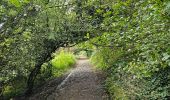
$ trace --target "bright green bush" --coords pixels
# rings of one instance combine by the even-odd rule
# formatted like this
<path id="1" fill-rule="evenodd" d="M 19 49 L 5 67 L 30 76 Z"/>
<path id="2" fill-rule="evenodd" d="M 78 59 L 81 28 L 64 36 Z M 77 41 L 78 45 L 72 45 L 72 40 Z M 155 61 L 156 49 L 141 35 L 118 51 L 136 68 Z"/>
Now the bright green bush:
<path id="1" fill-rule="evenodd" d="M 47 82 L 51 79 L 58 77 L 60 77 L 69 69 L 74 65 L 76 61 L 75 56 L 71 53 L 66 52 L 62 51 L 59 51 L 57 52 L 52 55 L 53 57 L 53 59 L 51 61 L 47 62 L 42 65 L 40 73 L 37 77 L 36 81 L 35 82 L 35 89 L 37 86 L 37 88 L 39 87 L 46 82 Z"/>
<path id="2" fill-rule="evenodd" d="M 74 65 L 76 61 L 75 56 L 71 53 L 69 53 L 63 51 L 59 52 L 59 53 L 55 55 L 54 59 L 51 61 L 52 69 L 52 74 L 55 76 L 59 76 L 60 75 L 73 65 Z"/>

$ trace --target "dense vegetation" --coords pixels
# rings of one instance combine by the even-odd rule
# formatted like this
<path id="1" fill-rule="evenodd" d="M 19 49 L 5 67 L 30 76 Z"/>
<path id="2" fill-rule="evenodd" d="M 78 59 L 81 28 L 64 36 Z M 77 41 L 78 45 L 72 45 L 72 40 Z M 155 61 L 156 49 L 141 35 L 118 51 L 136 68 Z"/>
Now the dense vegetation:
<path id="1" fill-rule="evenodd" d="M 37 76 L 40 72 L 43 64 L 50 61 L 52 57 L 51 54 L 55 52 L 59 47 L 64 47 L 70 44 L 73 45 L 77 42 L 87 40 L 84 38 L 85 32 L 78 30 L 70 29 L 76 23 L 79 23 L 78 19 L 78 15 L 75 10 L 73 13 L 69 13 L 70 8 L 69 3 L 67 6 L 64 1 L 60 0 L 52 1 L 32 0 L 0 0 L 1 5 L 0 8 L 1 13 L 0 14 L 1 18 L 0 23 L 1 27 L 0 36 L 0 47 L 1 45 L 0 54 L 0 65 L 1 63 L 0 72 L 1 70 L 0 77 L 0 97 L 3 98 L 4 93 L 4 89 L 9 85 L 13 87 L 22 80 L 25 83 L 24 86 L 20 86 L 25 88 L 23 92 L 26 90 L 27 95 L 31 94 L 34 84 L 35 79 L 36 81 Z M 74 23 L 72 26 L 70 23 Z"/>
<path id="2" fill-rule="evenodd" d="M 122 100 L 132 100 L 137 99 L 144 100 L 142 99 L 151 100 L 165 100 L 170 99 L 170 46 L 170 25 L 169 21 L 170 15 L 170 10 L 169 6 L 170 2 L 155 0 L 140 0 L 139 2 L 135 2 L 132 0 L 120 1 L 122 0 L 115 0 L 111 5 L 108 12 L 104 13 L 102 8 L 97 10 L 97 13 L 101 13 L 103 17 L 104 15 L 103 27 L 108 29 L 108 31 L 103 33 L 101 37 L 98 37 L 88 42 L 95 45 L 97 49 L 95 53 L 92 57 L 92 60 L 95 65 L 104 70 L 108 73 L 108 77 L 106 81 L 106 86 L 110 94 L 113 99 Z"/>
<path id="3" fill-rule="evenodd" d="M 69 68 L 75 64 L 76 60 L 73 54 L 71 53 L 69 53 L 62 51 L 57 55 L 56 55 L 54 59 L 52 59 L 51 63 L 53 67 L 52 72 L 54 77 L 55 76 L 59 76 Z"/>
<path id="4" fill-rule="evenodd" d="M 30 95 L 35 85 L 41 84 L 42 80 L 48 79 L 53 75 L 58 75 L 67 67 L 75 63 L 75 60 L 72 54 L 68 54 L 63 52 L 57 53 L 52 61 L 53 53 L 60 47 L 74 46 L 79 43 L 81 49 L 95 50 L 92 56 L 92 62 L 99 68 L 107 72 L 108 76 L 106 82 L 106 86 L 112 98 L 117 99 L 147 99 L 156 100 L 158 99 L 165 100 L 170 98 L 170 72 L 169 74 L 170 66 L 170 4 L 169 0 L 92 0 L 0 0 L 0 73 L 0 98 L 4 99 L 4 94 L 11 94 L 15 95 L 19 92 L 25 93 L 27 96 Z M 14 93 L 6 93 L 10 90 Z M 69 61 L 67 63 L 62 61 Z"/>
<path id="5" fill-rule="evenodd" d="M 71 68 L 72 68 L 76 61 L 74 55 L 71 53 L 70 53 L 63 51 L 58 51 L 53 54 L 52 55 L 52 60 L 43 64 L 41 67 L 40 73 L 38 75 L 36 79 L 35 84 L 34 84 L 36 88 L 37 88 L 44 84 L 50 80 L 55 78 L 58 77 L 62 77 L 62 74 L 63 76 L 65 72 Z M 4 86 L 4 99 L 8 99 L 14 96 L 17 96 L 22 95 L 25 88 L 26 83 L 26 79 L 19 79 L 21 80 L 16 80 L 12 83 L 10 84 L 6 84 L 8 85 Z"/>

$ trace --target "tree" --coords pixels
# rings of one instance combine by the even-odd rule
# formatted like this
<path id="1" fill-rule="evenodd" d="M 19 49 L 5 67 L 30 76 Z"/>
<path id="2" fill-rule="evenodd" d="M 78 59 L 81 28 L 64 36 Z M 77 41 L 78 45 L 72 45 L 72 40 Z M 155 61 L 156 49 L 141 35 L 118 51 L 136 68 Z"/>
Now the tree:
<path id="1" fill-rule="evenodd" d="M 49 1 L 35 0 L 37 1 L 23 0 L 25 1 L 19 0 L 11 0 L 7 1 L 3 0 L 1 3 L 1 7 L 2 11 L 1 16 L 1 40 L 0 44 L 1 46 L 0 56 L 1 60 L 1 65 L 0 72 L 1 70 L 0 79 L 0 83 L 2 83 L 2 88 L 6 85 L 10 85 L 17 80 L 19 80 L 22 78 L 27 81 L 27 89 L 26 94 L 30 94 L 33 88 L 34 82 L 38 73 L 40 72 L 41 66 L 43 63 L 48 62 L 51 58 L 51 53 L 55 52 L 59 47 L 75 44 L 79 42 L 87 40 L 88 39 L 83 37 L 85 37 L 87 32 L 86 30 L 80 30 L 83 26 L 82 24 L 81 26 L 75 25 L 80 23 L 77 17 L 78 14 L 72 10 L 74 6 L 77 2 L 60 1 L 60 0 Z M 74 27 L 76 29 L 71 29 Z"/>

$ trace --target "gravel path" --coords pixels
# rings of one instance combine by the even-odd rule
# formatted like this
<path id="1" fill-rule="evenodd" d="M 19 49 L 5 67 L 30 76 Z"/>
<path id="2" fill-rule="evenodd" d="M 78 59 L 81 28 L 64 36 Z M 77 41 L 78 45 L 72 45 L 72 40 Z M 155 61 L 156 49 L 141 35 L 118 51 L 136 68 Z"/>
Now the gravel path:
<path id="1" fill-rule="evenodd" d="M 56 89 L 52 94 L 47 97 L 47 100 L 108 100 L 108 97 L 103 88 L 102 83 L 104 79 L 103 79 L 102 75 L 99 71 L 95 71 L 90 64 L 89 61 L 90 60 L 79 60 L 77 63 L 77 65 L 65 79 Z"/>

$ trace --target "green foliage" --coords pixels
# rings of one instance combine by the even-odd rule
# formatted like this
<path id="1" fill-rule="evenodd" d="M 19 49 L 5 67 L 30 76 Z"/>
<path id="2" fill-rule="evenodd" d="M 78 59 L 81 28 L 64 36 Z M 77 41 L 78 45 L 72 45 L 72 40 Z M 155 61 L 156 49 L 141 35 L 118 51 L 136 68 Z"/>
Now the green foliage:
<path id="1" fill-rule="evenodd" d="M 38 75 L 36 80 L 35 83 L 35 87 L 38 87 L 42 85 L 40 84 L 45 84 L 43 83 L 48 82 L 49 79 L 51 79 L 62 76 L 62 75 L 76 63 L 76 61 L 75 57 L 72 53 L 66 52 L 62 50 L 63 51 L 57 51 L 57 52 L 53 54 L 53 59 L 50 61 L 45 63 L 41 66 L 41 70 L 39 75 Z"/>
<path id="2" fill-rule="evenodd" d="M 110 72 L 108 77 L 106 81 L 106 83 L 108 90 L 113 98 L 118 98 L 121 96 L 115 95 L 120 92 L 122 92 L 119 94 L 124 94 L 124 95 L 128 100 L 135 99 L 140 99 L 138 100 L 146 99 L 157 100 L 155 99 L 164 100 L 168 100 L 169 98 L 169 92 L 170 87 L 169 84 L 170 80 L 169 73 L 169 69 L 166 69 L 159 71 L 150 77 L 144 78 L 140 78 L 140 79 L 135 76 L 135 75 L 128 73 L 120 68 L 118 69 L 113 68 L 115 69 L 110 69 Z M 114 88 L 115 86 L 116 88 L 116 89 Z"/>
<path id="3" fill-rule="evenodd" d="M 69 4 L 65 6 L 60 5 L 65 3 L 67 1 L 55 0 L 48 0 L 44 2 L 43 0 L 0 0 L 0 40 L 0 80 L 0 95 L 0 100 L 3 94 L 3 88 L 15 80 L 19 80 L 19 77 L 26 79 L 25 86 L 27 83 L 27 90 L 31 90 L 34 86 L 34 82 L 38 79 L 43 79 L 39 77 L 46 77 L 50 76 L 50 70 L 46 72 L 42 76 L 40 75 L 37 79 L 37 75 L 41 73 L 41 66 L 46 62 L 48 63 L 49 60 L 51 60 L 51 54 L 60 47 L 64 47 L 68 45 L 74 44 L 80 41 L 84 41 L 86 34 L 87 33 L 83 31 L 79 32 L 80 26 L 72 25 L 78 23 L 77 19 L 77 15 L 73 9 L 70 13 L 70 3 L 73 2 L 72 0 L 68 2 Z M 72 4 L 76 6 L 76 2 Z M 14 84 L 11 86 L 13 87 L 16 85 Z"/>
<path id="4" fill-rule="evenodd" d="M 170 19 L 169 0 L 141 0 L 139 1 L 131 0 L 68 0 L 13 0 L 0 0 L 0 47 L 0 85 L 0 99 L 1 99 L 3 92 L 2 88 L 6 88 L 6 91 L 13 88 L 21 77 L 29 83 L 27 87 L 31 90 L 35 80 L 51 77 L 50 73 L 60 73 L 56 70 L 63 70 L 74 63 L 73 56 L 70 54 L 61 53 L 51 61 L 51 64 L 47 63 L 51 60 L 51 55 L 57 48 L 77 44 L 77 43 L 91 39 L 88 43 L 81 44 L 80 48 L 87 49 L 95 49 L 96 51 L 91 60 L 100 68 L 108 72 L 109 83 L 108 84 L 109 91 L 115 96 L 113 92 L 118 90 L 118 93 L 123 92 L 123 97 L 135 99 L 169 99 L 169 75 L 167 72 L 170 66 L 170 30 L 169 23 Z M 26 83 L 25 81 L 21 86 L 24 88 Z M 36 78 L 39 72 L 41 75 L 37 78 Z M 68 61 L 70 63 L 65 63 L 64 61 Z M 141 85 L 139 81 L 144 82 Z M 12 84 L 15 79 L 16 83 Z M 132 81 L 132 87 L 130 84 Z M 8 94 L 10 92 L 4 92 Z M 117 98 L 118 100 L 121 95 Z"/>
<path id="5" fill-rule="evenodd" d="M 93 45 L 89 43 L 91 41 L 85 41 L 85 42 L 77 44 L 74 48 L 75 50 L 74 49 L 74 54 L 78 55 L 77 56 L 77 57 L 81 56 L 85 56 L 90 58 L 92 56 L 94 47 Z"/>
<path id="6" fill-rule="evenodd" d="M 114 50 L 107 48 L 103 48 L 101 49 L 97 49 L 95 53 L 92 55 L 91 60 L 93 64 L 97 67 L 101 69 L 106 70 L 110 67 L 112 67 L 113 64 L 118 61 L 118 58 L 122 56 L 123 50 L 119 49 Z"/>
<path id="7" fill-rule="evenodd" d="M 22 91 L 25 91 L 26 83 L 26 79 L 23 79 L 21 76 L 18 81 L 18 79 L 14 80 L 10 83 L 5 85 L 4 88 L 4 93 L 3 91 L 4 97 L 3 99 L 8 100 L 13 97 L 16 96 L 23 95 L 24 92 Z"/>
<path id="8" fill-rule="evenodd" d="M 20 7 L 21 5 L 19 0 L 9 0 L 10 3 L 17 7 Z"/>
<path id="9" fill-rule="evenodd" d="M 73 54 L 71 53 L 66 52 L 62 51 L 58 52 L 53 55 L 54 57 L 51 61 L 43 64 L 41 70 L 41 71 L 37 78 L 35 82 L 35 87 L 36 87 L 40 86 L 46 82 L 50 79 L 56 77 L 60 77 L 62 75 L 76 63 L 76 60 Z M 4 99 L 10 99 L 12 97 L 20 95 L 24 93 L 26 85 L 26 79 L 25 79 L 22 77 L 18 77 L 12 81 L 8 84 L 4 86 L 4 90 L 3 95 L 4 93 Z"/>
<path id="10" fill-rule="evenodd" d="M 169 68 L 170 55 L 169 50 L 170 44 L 169 40 L 170 36 L 169 31 L 170 33 L 169 26 L 169 16 L 166 9 L 168 4 L 167 1 L 161 1 L 157 0 L 155 1 L 151 0 L 147 1 L 142 0 L 138 2 L 131 0 L 121 1 L 123 0 L 115 0 L 106 6 L 107 2 L 103 2 L 103 5 L 100 5 L 94 12 L 102 17 L 102 23 L 100 23 L 100 28 L 106 29 L 101 36 L 97 37 L 96 39 L 92 40 L 92 44 L 94 44 L 97 49 L 95 54 L 93 55 L 92 60 L 98 67 L 104 69 L 108 74 L 108 78 L 106 82 L 107 86 L 108 86 L 108 90 L 113 98 L 122 99 L 116 92 L 122 92 L 122 96 L 130 100 L 133 99 L 149 99 L 154 100 L 159 99 L 163 100 L 169 99 L 170 94 L 169 89 L 169 73 L 167 73 Z M 102 10 L 106 8 L 109 10 L 106 13 L 104 10 Z"/>
<path id="11" fill-rule="evenodd" d="M 76 61 L 74 55 L 72 53 L 68 53 L 63 51 L 59 51 L 61 52 L 55 54 L 56 56 L 55 55 L 54 60 L 53 58 L 51 62 L 52 68 L 52 74 L 55 76 L 59 76 L 68 69 L 75 64 Z"/>
<path id="12" fill-rule="evenodd" d="M 128 100 L 128 99 L 125 93 L 124 94 L 125 90 L 123 90 L 123 88 L 118 85 L 120 84 L 114 83 L 113 84 L 113 80 L 109 78 L 106 80 L 106 87 L 107 87 L 110 94 L 111 98 L 114 98 L 116 100 Z"/>

